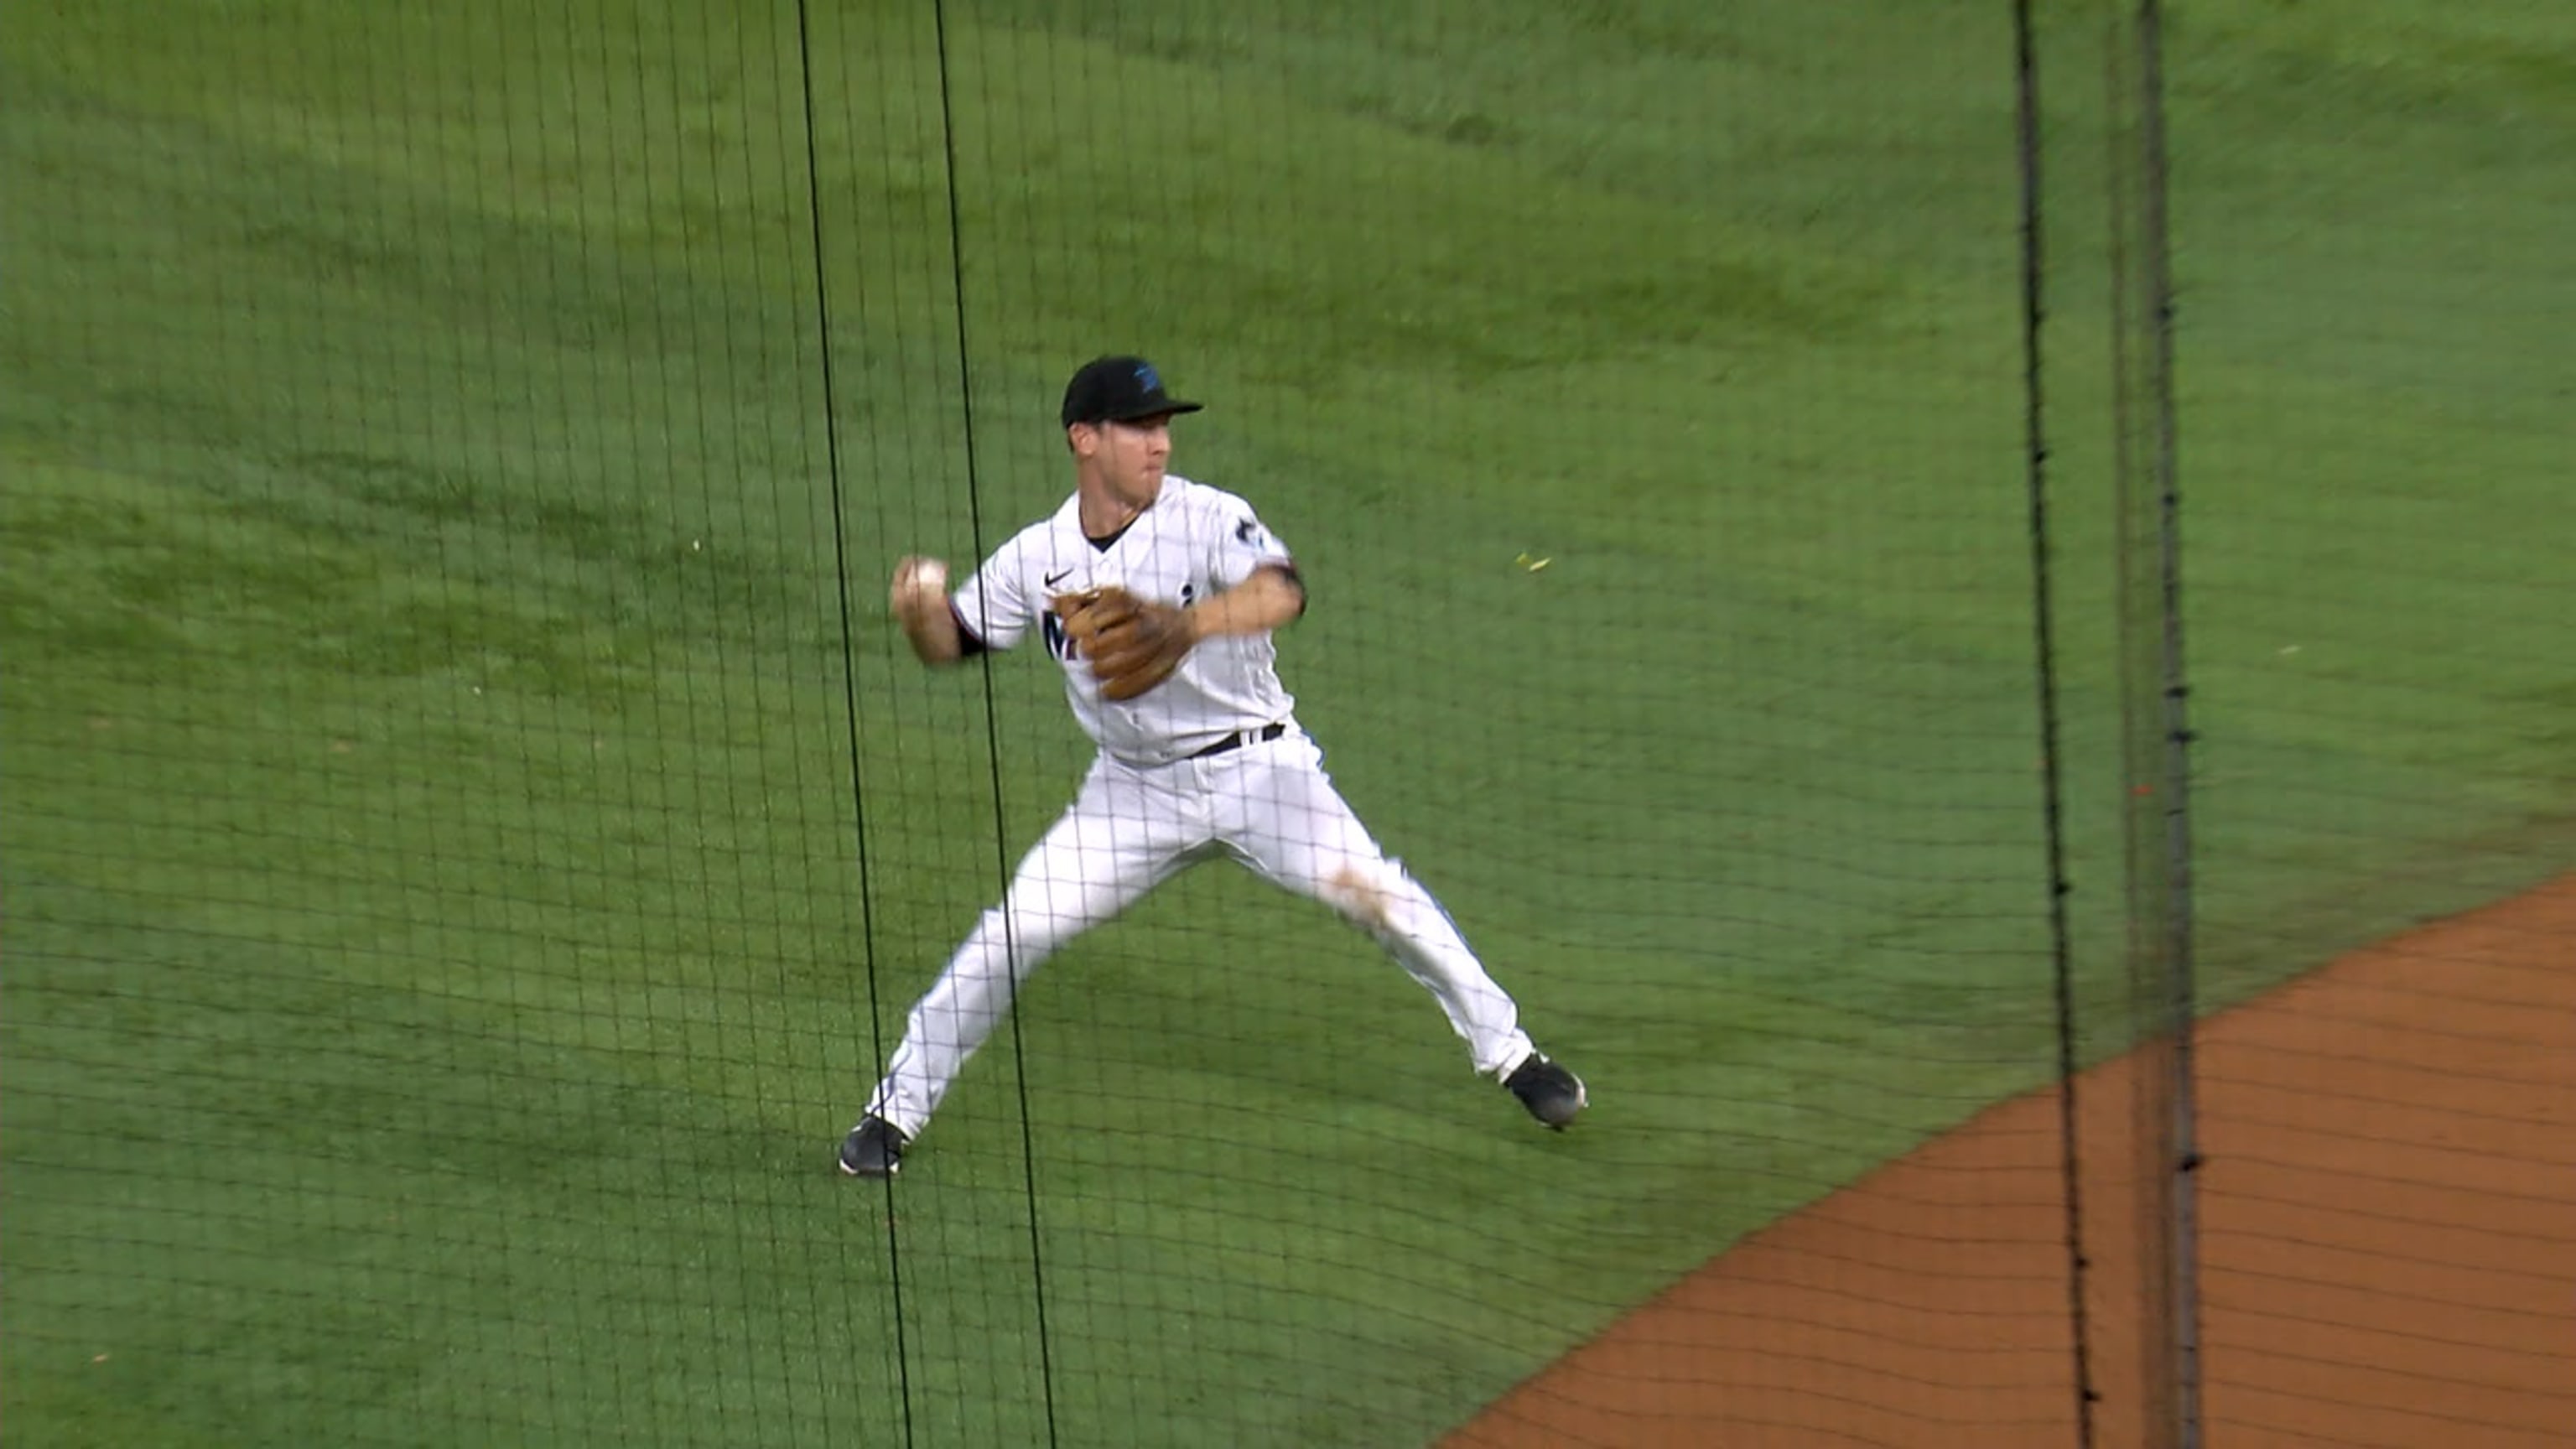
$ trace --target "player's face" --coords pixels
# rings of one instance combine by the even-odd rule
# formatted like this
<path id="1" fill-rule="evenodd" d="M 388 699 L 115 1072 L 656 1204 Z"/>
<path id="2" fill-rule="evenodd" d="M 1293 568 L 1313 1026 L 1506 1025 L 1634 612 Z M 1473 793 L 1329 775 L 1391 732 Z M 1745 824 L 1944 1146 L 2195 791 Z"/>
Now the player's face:
<path id="1" fill-rule="evenodd" d="M 1152 503 L 1159 494 L 1171 450 L 1170 417 L 1163 416 L 1125 422 L 1111 421 L 1097 425 L 1093 462 L 1103 483 L 1122 503 L 1140 509 Z"/>

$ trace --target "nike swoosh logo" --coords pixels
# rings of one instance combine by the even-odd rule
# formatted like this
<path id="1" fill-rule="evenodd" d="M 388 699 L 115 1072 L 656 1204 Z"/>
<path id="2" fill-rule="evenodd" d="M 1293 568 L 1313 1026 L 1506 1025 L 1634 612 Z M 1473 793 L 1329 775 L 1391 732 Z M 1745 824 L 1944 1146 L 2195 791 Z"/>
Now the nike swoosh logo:
<path id="1" fill-rule="evenodd" d="M 1044 580 L 1044 587 L 1051 590 L 1055 588 L 1075 570 L 1069 568 L 1058 573 L 1046 576 Z"/>

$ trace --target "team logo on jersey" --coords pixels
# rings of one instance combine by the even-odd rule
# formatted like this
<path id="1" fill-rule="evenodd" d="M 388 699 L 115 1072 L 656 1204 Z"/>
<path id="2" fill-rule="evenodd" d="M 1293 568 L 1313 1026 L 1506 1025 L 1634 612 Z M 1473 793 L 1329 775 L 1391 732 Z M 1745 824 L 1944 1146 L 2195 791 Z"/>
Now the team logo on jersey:
<path id="1" fill-rule="evenodd" d="M 1047 649 L 1058 660 L 1070 664 L 1078 660 L 1078 647 L 1070 637 L 1059 614 L 1051 608 L 1041 616 L 1042 631 Z"/>
<path id="2" fill-rule="evenodd" d="M 1249 546 L 1256 546 L 1262 537 L 1262 530 L 1255 519 L 1248 517 L 1241 520 L 1236 527 L 1235 535 L 1239 542 Z"/>

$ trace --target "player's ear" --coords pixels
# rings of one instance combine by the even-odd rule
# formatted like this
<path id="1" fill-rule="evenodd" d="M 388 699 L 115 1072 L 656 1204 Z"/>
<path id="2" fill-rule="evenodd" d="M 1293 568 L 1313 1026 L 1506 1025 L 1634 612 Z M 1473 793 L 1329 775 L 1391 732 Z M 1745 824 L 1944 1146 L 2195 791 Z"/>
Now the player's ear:
<path id="1" fill-rule="evenodd" d="M 1078 458 L 1088 457 L 1096 447 L 1100 429 L 1094 423 L 1078 422 L 1067 426 L 1066 433 L 1068 451 Z"/>

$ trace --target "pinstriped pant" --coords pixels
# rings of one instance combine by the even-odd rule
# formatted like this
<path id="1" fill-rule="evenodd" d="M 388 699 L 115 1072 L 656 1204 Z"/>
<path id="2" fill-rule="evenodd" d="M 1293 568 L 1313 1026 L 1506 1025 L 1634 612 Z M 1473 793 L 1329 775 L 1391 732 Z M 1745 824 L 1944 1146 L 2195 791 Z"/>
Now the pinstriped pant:
<path id="1" fill-rule="evenodd" d="M 1157 767 L 1135 767 L 1102 755 L 1095 763 L 1070 807 L 1023 857 L 1001 905 L 987 910 L 907 1017 L 905 1035 L 868 1108 L 911 1136 L 918 1136 L 967 1061 L 1007 1014 L 1014 991 L 1050 954 L 1082 932 L 1110 920 L 1164 881 L 1201 860 L 1228 855 L 1284 889 L 1323 901 L 1371 935 L 1438 1002 L 1481 1073 L 1503 1077 L 1532 1052 L 1512 999 L 1492 980 L 1431 893 L 1380 848 L 1332 785 L 1315 743 L 1295 729 L 1277 740 Z"/>

